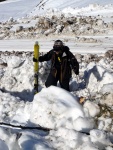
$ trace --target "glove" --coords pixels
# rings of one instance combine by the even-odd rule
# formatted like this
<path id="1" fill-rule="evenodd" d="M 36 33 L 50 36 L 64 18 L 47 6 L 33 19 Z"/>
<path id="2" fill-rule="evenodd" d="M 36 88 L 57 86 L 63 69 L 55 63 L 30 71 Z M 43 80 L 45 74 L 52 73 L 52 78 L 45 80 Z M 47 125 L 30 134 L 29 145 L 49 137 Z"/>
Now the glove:
<path id="1" fill-rule="evenodd" d="M 43 56 L 40 56 L 38 60 L 39 62 L 43 62 L 44 61 Z"/>
<path id="2" fill-rule="evenodd" d="M 38 60 L 37 59 L 33 57 L 33 62 L 38 62 Z"/>

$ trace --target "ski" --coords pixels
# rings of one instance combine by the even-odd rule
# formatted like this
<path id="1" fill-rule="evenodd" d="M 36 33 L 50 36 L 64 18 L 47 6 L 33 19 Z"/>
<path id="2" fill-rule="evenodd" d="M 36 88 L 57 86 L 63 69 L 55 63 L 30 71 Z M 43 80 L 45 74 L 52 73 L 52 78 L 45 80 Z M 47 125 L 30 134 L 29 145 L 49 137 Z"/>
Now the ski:
<path id="1" fill-rule="evenodd" d="M 39 64 L 38 60 L 39 56 L 39 45 L 37 41 L 36 41 L 34 45 L 34 56 L 33 60 L 34 64 L 34 94 L 38 93 L 38 76 Z"/>
<path id="2" fill-rule="evenodd" d="M 39 125 L 35 127 L 25 126 L 19 125 L 15 125 L 8 123 L 0 122 L 0 126 L 4 126 L 2 127 L 6 126 L 4 127 L 8 126 L 6 127 L 19 128 L 25 130 L 25 129 L 29 129 L 33 130 L 34 129 L 39 130 L 48 131 L 52 130 L 52 129 L 44 127 L 42 127 Z"/>

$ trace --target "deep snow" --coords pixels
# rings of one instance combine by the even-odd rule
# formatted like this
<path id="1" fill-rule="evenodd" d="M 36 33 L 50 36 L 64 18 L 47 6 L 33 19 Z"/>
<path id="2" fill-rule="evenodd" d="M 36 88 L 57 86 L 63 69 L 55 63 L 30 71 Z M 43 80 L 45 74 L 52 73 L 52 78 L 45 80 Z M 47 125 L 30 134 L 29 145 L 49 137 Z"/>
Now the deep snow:
<path id="1" fill-rule="evenodd" d="M 32 126 L 32 127 L 39 126 L 50 128 L 49 133 L 42 130 L 24 130 L 16 128 L 10 128 L 6 126 L 0 127 L 0 150 L 43 150 L 74 150 L 72 149 L 81 150 L 113 150 L 113 123 L 112 118 L 113 106 L 113 65 L 112 60 L 113 56 L 112 51 L 105 53 L 107 51 L 113 48 L 112 40 L 113 36 L 112 29 L 108 34 L 91 36 L 86 35 L 81 37 L 95 38 L 101 40 L 101 43 L 88 43 L 76 42 L 70 34 L 67 38 L 63 35 L 43 38 L 43 37 L 32 39 L 22 39 L 4 40 L 0 40 L 0 122 L 7 122 L 15 125 Z M 0 3 L 0 22 L 4 21 L 10 23 L 11 17 L 20 21 L 23 19 L 31 19 L 31 17 L 40 13 L 50 17 L 54 14 L 60 16 L 62 11 L 68 17 L 67 11 L 75 15 L 86 15 L 98 16 L 98 14 L 102 15 L 106 22 L 107 21 L 112 22 L 113 10 L 112 1 L 101 1 L 95 0 L 91 1 L 87 0 L 83 1 L 79 0 L 69 1 L 70 0 L 60 1 L 42 1 L 38 7 L 39 1 L 14 0 L 9 0 Z M 71 91 L 70 93 L 60 88 L 58 83 L 58 87 L 52 86 L 46 89 L 44 84 L 50 69 L 50 62 L 39 63 L 39 93 L 34 96 L 33 91 L 34 78 L 32 56 L 33 58 L 33 46 L 36 40 L 38 40 L 40 44 L 40 52 L 46 52 L 51 49 L 54 40 L 60 37 L 66 45 L 70 47 L 70 49 L 76 56 L 80 64 L 80 70 L 79 81 L 76 75 L 72 72 L 72 77 L 70 81 L 70 87 Z M 79 99 L 82 95 L 85 101 L 82 105 L 79 103 Z M 58 8 L 53 10 L 49 10 L 45 13 L 44 11 L 50 7 L 54 8 L 54 7 Z M 67 8 L 66 7 L 71 6 L 77 9 Z M 15 30 L 15 24 L 11 30 Z M 93 3 L 103 4 L 101 6 Z M 66 8 L 61 11 L 57 10 L 62 9 L 62 8 Z M 42 4 L 46 2 L 44 7 Z M 26 2 L 26 6 L 22 4 Z M 33 19 L 32 26 L 35 21 Z"/>

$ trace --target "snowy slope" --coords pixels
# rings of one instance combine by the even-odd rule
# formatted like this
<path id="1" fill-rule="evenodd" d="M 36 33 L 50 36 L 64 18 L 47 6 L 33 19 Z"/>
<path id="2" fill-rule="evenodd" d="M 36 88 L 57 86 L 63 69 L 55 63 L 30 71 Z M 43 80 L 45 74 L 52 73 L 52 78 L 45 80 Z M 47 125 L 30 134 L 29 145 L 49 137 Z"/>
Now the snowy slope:
<path id="1" fill-rule="evenodd" d="M 5 20 L 11 18 L 9 17 L 13 17 L 17 18 L 22 17 L 24 16 L 32 10 L 37 4 L 37 0 L 32 1 L 28 0 L 9 0 L 5 2 L 1 2 L 0 5 L 0 16 L 1 20 Z"/>
<path id="2" fill-rule="evenodd" d="M 113 1 L 111 0 L 83 0 L 85 1 L 81 0 L 72 0 L 74 1 L 66 0 L 61 0 L 63 1 L 59 0 L 55 1 L 53 0 L 43 0 L 42 5 L 44 3 L 45 5 L 45 8 L 57 8 L 62 9 L 68 7 L 70 7 L 74 8 L 79 7 L 79 8 L 88 6 L 90 4 L 98 4 L 102 5 L 113 4 Z M 44 2 L 45 1 L 45 3 Z"/>
<path id="3" fill-rule="evenodd" d="M 0 5 L 0 21 L 4 21 L 12 17 L 17 19 L 18 18 L 24 17 L 30 13 L 33 15 L 40 14 L 46 10 L 50 8 L 64 9 L 65 8 L 70 7 L 75 8 L 79 7 L 80 8 L 85 7 L 90 5 L 88 4 L 97 4 L 104 5 L 113 4 L 113 0 L 92 0 L 94 1 L 88 0 L 72 0 L 74 1 L 66 0 L 56 0 L 58 1 L 50 0 L 32 0 L 34 1 L 28 0 L 8 0 L 4 2 L 1 2 Z"/>

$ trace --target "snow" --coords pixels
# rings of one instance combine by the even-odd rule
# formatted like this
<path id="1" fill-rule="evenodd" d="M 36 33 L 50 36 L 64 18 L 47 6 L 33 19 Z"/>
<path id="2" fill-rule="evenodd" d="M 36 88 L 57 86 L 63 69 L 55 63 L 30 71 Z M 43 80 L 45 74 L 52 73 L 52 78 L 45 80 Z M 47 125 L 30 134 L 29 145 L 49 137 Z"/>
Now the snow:
<path id="1" fill-rule="evenodd" d="M 103 149 L 104 145 L 108 145 L 109 142 L 109 146 L 111 144 L 112 146 L 112 143 L 107 139 L 107 135 L 106 132 L 98 130 L 92 130 L 91 132 L 90 130 L 91 141 L 97 145 L 98 146 L 99 144 L 99 148 L 102 149 Z"/>
<path id="2" fill-rule="evenodd" d="M 8 148 L 4 141 L 0 140 L 0 150 L 4 150 L 2 149 L 7 150 L 8 150 Z"/>
<path id="3" fill-rule="evenodd" d="M 0 4 L 0 16 L 1 20 L 7 20 L 11 17 L 15 18 L 15 19 L 23 17 L 26 17 L 26 15 L 36 15 L 41 14 L 47 10 L 56 8 L 57 9 L 65 9 L 64 12 L 66 11 L 66 13 L 69 11 L 70 12 L 78 14 L 81 12 L 83 14 L 88 12 L 89 14 L 92 13 L 95 15 L 102 14 L 107 12 L 108 17 L 111 12 L 111 15 L 113 11 L 112 9 L 110 5 L 109 7 L 109 4 L 113 4 L 113 1 L 111 0 L 105 1 L 107 0 L 101 1 L 93 0 L 92 2 L 88 0 L 85 0 L 84 2 L 80 0 L 73 0 L 72 2 L 68 0 L 61 0 L 63 1 L 57 0 L 58 1 L 51 0 L 47 1 L 45 0 L 39 1 L 41 0 L 33 0 L 32 2 L 27 0 L 14 0 L 16 1 L 10 0 L 6 0 L 8 1 L 2 2 Z M 106 7 L 100 7 L 97 5 L 106 5 Z M 77 8 L 78 10 L 78 11 L 71 9 L 73 8 Z M 67 11 L 66 9 L 68 8 L 66 7 L 72 7 L 67 9 L 69 10 Z M 15 7 L 15 3 L 16 5 L 18 7 Z M 23 3 L 25 4 L 27 5 L 23 5 Z M 91 4 L 93 5 L 88 5 Z M 85 7 L 87 8 L 84 8 Z M 102 10 L 103 9 L 105 10 Z M 92 12 L 93 11 L 95 12 Z"/>
<path id="4" fill-rule="evenodd" d="M 64 126 L 65 128 L 65 124 L 66 122 L 63 123 L 62 120 L 68 120 L 68 119 L 72 120 L 72 122 L 79 117 L 79 116 L 84 117 L 84 113 L 82 108 L 78 102 L 77 104 L 77 99 L 72 95 L 68 92 L 58 87 L 50 86 L 52 87 L 42 89 L 42 91 L 34 97 L 34 99 L 31 114 L 30 118 L 31 122 L 35 123 L 40 122 L 40 125 L 45 127 L 54 129 L 56 127 Z M 43 117 L 45 118 L 43 121 Z M 55 93 L 53 92 L 56 91 Z M 38 109 L 36 108 L 39 107 Z M 59 107 L 59 112 L 58 110 Z"/>
<path id="5" fill-rule="evenodd" d="M 100 109 L 98 105 L 93 102 L 89 101 L 88 101 L 84 104 L 84 108 L 88 110 L 89 114 L 91 117 L 95 117 L 100 113 Z"/>
<path id="6" fill-rule="evenodd" d="M 19 31 L 21 26 L 25 29 L 33 26 L 34 29 L 39 20 L 35 18 L 35 17 L 40 15 L 49 19 L 54 15 L 59 16 L 57 17 L 64 15 L 66 18 L 76 16 L 80 16 L 84 17 L 91 16 L 101 19 L 101 18 L 107 23 L 113 23 L 113 0 L 102 0 L 104 1 L 95 0 L 91 1 L 87 0 L 75 0 L 71 1 L 67 0 L 46 0 L 39 1 L 35 0 L 32 1 L 28 0 L 8 0 L 0 3 L 0 30 L 2 27 L 10 28 L 11 38 L 4 37 L 0 42 L 0 123 L 3 122 L 10 123 L 14 125 L 20 125 L 28 127 L 40 127 L 48 128 L 50 131 L 38 130 L 23 130 L 20 128 L 9 127 L 5 125 L 0 125 L 0 150 L 57 150 L 74 150 L 72 149 L 81 150 L 111 150 L 113 147 L 113 133 L 112 135 L 113 127 L 112 121 L 113 101 L 112 102 L 113 94 L 113 65 L 112 58 L 104 57 L 97 61 L 92 61 L 91 54 L 95 54 L 99 57 L 105 56 L 105 52 L 113 49 L 113 33 L 112 28 L 107 32 L 103 33 L 91 34 L 88 35 L 82 34 L 78 36 L 70 34 L 68 35 L 58 33 L 61 25 L 57 26 L 54 35 L 48 36 L 43 35 L 39 36 L 38 32 L 34 32 L 35 38 L 23 38 L 23 34 L 20 34 L 20 38 L 16 38 L 13 34 Z M 80 67 L 80 72 L 79 79 L 73 72 L 70 82 L 71 93 L 59 87 L 59 83 L 57 87 L 53 86 L 46 88 L 44 84 L 50 69 L 50 62 L 39 63 L 39 92 L 34 97 L 33 88 L 34 80 L 32 54 L 34 43 L 38 41 L 40 48 L 40 52 L 47 52 L 52 48 L 53 44 L 56 39 L 61 39 L 79 59 Z M 84 103 L 80 104 L 79 99 L 81 95 L 85 99 Z M 98 20 L 98 25 L 101 31 L 101 25 L 104 21 Z M 83 33 L 87 28 L 83 26 L 80 29 Z M 53 31 L 49 29 L 43 32 L 47 34 Z M 1 29 L 0 39 L 4 34 Z M 85 37 L 88 42 L 82 41 Z M 93 38 L 93 43 L 89 40 Z M 94 41 L 95 40 L 99 41 L 96 44 Z M 107 26 L 103 27 L 106 31 Z M 71 27 L 67 30 L 72 31 Z M 78 53 L 83 55 L 79 57 Z M 15 53 L 13 52 L 21 52 L 19 53 Z"/>

